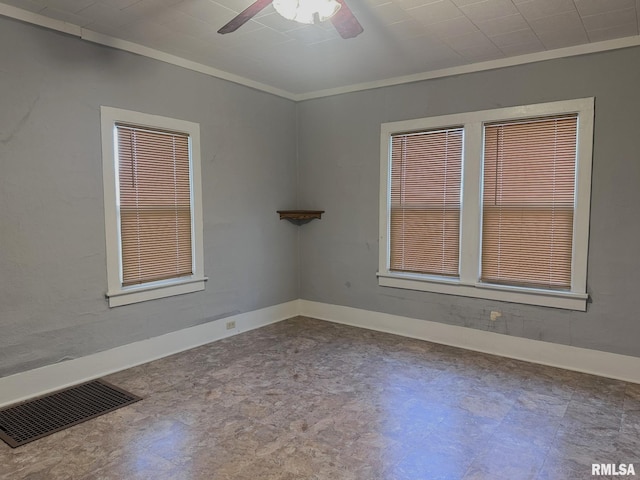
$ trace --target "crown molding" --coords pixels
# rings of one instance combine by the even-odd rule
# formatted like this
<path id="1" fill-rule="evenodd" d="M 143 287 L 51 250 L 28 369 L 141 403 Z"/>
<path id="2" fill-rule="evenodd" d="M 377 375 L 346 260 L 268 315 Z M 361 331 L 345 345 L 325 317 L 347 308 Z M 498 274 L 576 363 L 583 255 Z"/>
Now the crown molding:
<path id="1" fill-rule="evenodd" d="M 59 20 L 54 19 L 15 7 L 0 3 L 0 15 L 71 35 L 86 41 L 106 46 L 157 60 L 224 80 L 291 100 L 296 101 L 296 95 L 284 90 L 196 62 L 132 42 L 106 35 L 75 25 Z"/>
<path id="2" fill-rule="evenodd" d="M 291 100 L 296 101 L 296 96 L 290 92 L 237 75 L 173 55 L 135 43 L 102 34 L 86 29 L 82 28 L 81 38 L 84 40 L 136 54 L 147 57 L 224 80 Z"/>
<path id="3" fill-rule="evenodd" d="M 517 56 L 402 76 L 303 93 L 294 93 L 177 56 L 135 43 L 98 33 L 86 28 L 15 7 L 0 3 L 0 15 L 72 35 L 84 40 L 154 59 L 271 94 L 296 102 L 404 84 L 445 77 L 509 67 L 514 66 L 626 48 L 640 46 L 640 36 L 627 37 L 539 52 Z"/>
<path id="4" fill-rule="evenodd" d="M 493 60 L 420 73 L 361 83 L 340 87 L 295 95 L 295 101 L 301 101 L 385 87 L 417 82 L 432 79 L 484 71 L 569 57 L 591 54 L 606 51 L 640 46 L 640 36 L 634 36 L 598 42 L 539 52 L 501 59 Z"/>

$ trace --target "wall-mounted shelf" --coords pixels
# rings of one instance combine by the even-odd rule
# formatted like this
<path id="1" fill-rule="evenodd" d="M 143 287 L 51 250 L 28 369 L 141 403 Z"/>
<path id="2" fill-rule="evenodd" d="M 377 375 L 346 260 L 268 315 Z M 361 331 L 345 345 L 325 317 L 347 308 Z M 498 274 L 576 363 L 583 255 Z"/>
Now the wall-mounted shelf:
<path id="1" fill-rule="evenodd" d="M 301 225 L 309 222 L 314 219 L 321 219 L 321 215 L 325 212 L 320 210 L 280 210 L 276 212 L 280 215 L 280 220 L 285 219 L 297 225 Z"/>

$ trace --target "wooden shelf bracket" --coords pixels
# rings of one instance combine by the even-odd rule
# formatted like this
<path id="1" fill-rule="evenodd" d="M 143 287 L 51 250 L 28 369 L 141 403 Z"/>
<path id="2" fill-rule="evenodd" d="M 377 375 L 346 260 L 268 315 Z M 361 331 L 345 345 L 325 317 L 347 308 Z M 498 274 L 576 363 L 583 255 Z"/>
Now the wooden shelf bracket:
<path id="1" fill-rule="evenodd" d="M 314 219 L 321 219 L 321 215 L 325 212 L 322 210 L 280 210 L 276 212 L 279 214 L 281 220 L 285 219 L 299 226 L 300 225 L 307 223 Z"/>

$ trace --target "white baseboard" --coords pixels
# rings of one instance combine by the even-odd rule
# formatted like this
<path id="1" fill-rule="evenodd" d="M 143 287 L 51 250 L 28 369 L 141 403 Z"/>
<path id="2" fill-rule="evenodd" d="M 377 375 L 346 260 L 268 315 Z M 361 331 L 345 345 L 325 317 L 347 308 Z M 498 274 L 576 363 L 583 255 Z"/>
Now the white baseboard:
<path id="1" fill-rule="evenodd" d="M 636 383 L 640 383 L 640 358 L 569 346 L 504 335 L 468 328 L 371 311 L 304 300 L 296 300 L 203 324 L 72 360 L 46 366 L 6 377 L 0 378 L 0 407 L 5 406 L 158 359 L 246 331 L 255 329 L 299 315 L 433 342 L 485 353 Z M 236 321 L 236 329 L 226 330 L 226 323 Z"/>
<path id="2" fill-rule="evenodd" d="M 468 328 L 371 311 L 304 300 L 300 300 L 299 315 L 419 339 L 466 349 L 595 375 L 637 383 L 640 383 L 640 358 L 511 336 Z"/>
<path id="3" fill-rule="evenodd" d="M 224 338 L 246 331 L 262 327 L 297 315 L 299 308 L 299 300 L 289 302 L 221 319 L 119 347 L 71 360 L 46 366 L 6 377 L 0 378 L 0 407 L 18 402 L 100 377 Z M 232 320 L 236 322 L 235 329 L 227 330 L 225 325 Z"/>

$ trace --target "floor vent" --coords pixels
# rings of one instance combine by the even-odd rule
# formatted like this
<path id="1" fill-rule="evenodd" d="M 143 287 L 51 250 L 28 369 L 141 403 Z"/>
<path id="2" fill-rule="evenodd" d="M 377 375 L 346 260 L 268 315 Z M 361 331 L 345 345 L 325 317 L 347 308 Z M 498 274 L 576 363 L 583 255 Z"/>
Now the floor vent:
<path id="1" fill-rule="evenodd" d="M 13 448 L 17 447 L 115 410 L 141 400 L 141 398 L 106 382 L 99 379 L 20 403 L 0 410 L 0 439 Z"/>

